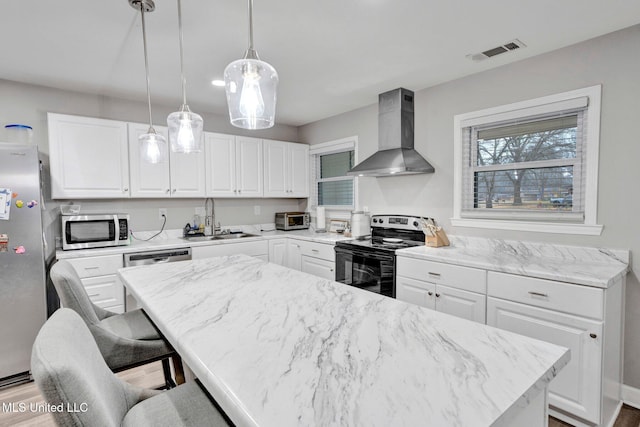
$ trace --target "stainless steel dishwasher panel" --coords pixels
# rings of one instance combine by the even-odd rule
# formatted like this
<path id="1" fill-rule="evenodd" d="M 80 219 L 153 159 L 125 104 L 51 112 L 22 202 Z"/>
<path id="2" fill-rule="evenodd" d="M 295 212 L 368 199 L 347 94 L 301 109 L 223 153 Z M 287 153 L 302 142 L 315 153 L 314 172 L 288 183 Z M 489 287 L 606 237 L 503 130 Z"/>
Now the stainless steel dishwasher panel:
<path id="1" fill-rule="evenodd" d="M 124 266 L 126 267 L 158 264 L 181 261 L 192 259 L 191 248 L 180 248 L 160 250 L 129 253 L 124 253 Z M 125 311 L 130 311 L 139 308 L 139 306 L 137 302 L 127 289 L 126 292 Z"/>

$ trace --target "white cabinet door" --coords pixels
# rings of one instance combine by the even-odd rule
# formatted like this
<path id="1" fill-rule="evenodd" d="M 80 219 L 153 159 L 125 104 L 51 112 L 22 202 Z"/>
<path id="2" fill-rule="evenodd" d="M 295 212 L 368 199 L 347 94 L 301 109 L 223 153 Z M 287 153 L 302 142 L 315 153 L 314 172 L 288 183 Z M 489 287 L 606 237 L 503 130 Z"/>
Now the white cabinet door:
<path id="1" fill-rule="evenodd" d="M 236 188 L 236 162 L 235 137 L 232 135 L 205 132 L 206 176 L 206 190 L 207 196 L 214 197 L 233 197 L 237 193 Z"/>
<path id="2" fill-rule="evenodd" d="M 301 269 L 301 258 L 302 256 L 301 247 L 298 241 L 289 239 L 287 239 L 287 249 L 288 267 L 300 271 Z"/>
<path id="3" fill-rule="evenodd" d="M 262 143 L 261 139 L 205 132 L 206 172 L 206 195 L 212 197 L 263 197 L 263 162 Z"/>
<path id="4" fill-rule="evenodd" d="M 309 193 L 309 146 L 305 144 L 293 143 L 281 141 L 269 140 L 264 140 L 263 144 L 264 150 L 264 197 L 308 197 Z"/>
<path id="5" fill-rule="evenodd" d="M 205 172 L 206 155 L 203 149 L 200 153 L 175 153 L 170 151 L 170 159 L 171 193 L 171 197 L 192 198 L 203 197 L 206 195 L 205 184 L 206 183 Z"/>
<path id="6" fill-rule="evenodd" d="M 162 163 L 152 164 L 145 161 L 141 158 L 140 147 L 138 140 L 139 136 L 148 132 L 149 126 L 146 124 L 132 123 L 128 123 L 129 154 L 130 166 L 131 197 L 140 198 L 146 198 L 151 197 L 155 198 L 164 197 L 169 197 L 171 188 L 168 147 L 167 145 L 167 161 Z M 166 139 L 167 135 L 167 127 L 154 127 L 157 133 L 162 134 Z"/>
<path id="7" fill-rule="evenodd" d="M 303 255 L 301 258 L 301 271 L 320 277 L 331 280 L 335 280 L 335 262 Z"/>
<path id="8" fill-rule="evenodd" d="M 286 237 L 281 239 L 273 239 L 269 240 L 269 262 L 270 262 L 284 266 L 288 266 L 287 251 L 287 241 Z"/>
<path id="9" fill-rule="evenodd" d="M 263 162 L 262 139 L 237 136 L 236 139 L 236 175 L 237 191 L 236 196 L 241 197 L 263 197 Z"/>
<path id="10" fill-rule="evenodd" d="M 309 146 L 305 144 L 289 143 L 288 145 L 289 175 L 289 191 L 288 196 L 302 198 L 309 197 Z"/>
<path id="11" fill-rule="evenodd" d="M 434 296 L 435 292 L 435 285 L 430 283 L 397 275 L 396 280 L 396 299 L 431 309 L 435 309 L 435 300 Z"/>
<path id="12" fill-rule="evenodd" d="M 48 121 L 52 199 L 129 198 L 129 171 L 127 125 L 125 122 L 48 113 Z"/>
<path id="13" fill-rule="evenodd" d="M 549 404 L 565 411 L 583 418 L 596 424 L 600 424 L 600 407 L 602 368 L 601 364 L 603 323 L 586 319 L 572 315 L 489 297 L 487 304 L 487 324 L 493 326 L 569 348 L 571 352 L 571 360 L 559 373 L 549 386 Z"/>
<path id="14" fill-rule="evenodd" d="M 263 143 L 264 157 L 264 197 L 289 197 L 288 188 L 288 151 L 287 149 L 288 143 L 280 141 L 266 140 Z"/>
<path id="15" fill-rule="evenodd" d="M 486 295 L 458 289 L 442 285 L 437 285 L 435 290 L 436 304 L 437 311 L 485 324 L 486 322 Z"/>

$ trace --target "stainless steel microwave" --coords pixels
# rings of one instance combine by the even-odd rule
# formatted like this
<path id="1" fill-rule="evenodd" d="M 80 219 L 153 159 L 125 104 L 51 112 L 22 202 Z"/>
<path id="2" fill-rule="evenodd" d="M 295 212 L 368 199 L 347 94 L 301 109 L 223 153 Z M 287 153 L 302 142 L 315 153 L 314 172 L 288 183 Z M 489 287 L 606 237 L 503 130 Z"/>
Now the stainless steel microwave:
<path id="1" fill-rule="evenodd" d="M 287 230 L 308 229 L 310 221 L 310 216 L 308 212 L 281 212 L 275 214 L 275 223 L 276 229 L 281 230 Z"/>
<path id="2" fill-rule="evenodd" d="M 107 247 L 126 245 L 130 244 L 129 235 L 129 222 L 130 218 L 128 214 L 102 214 L 66 215 L 61 215 L 62 245 L 63 250 L 81 249 Z"/>

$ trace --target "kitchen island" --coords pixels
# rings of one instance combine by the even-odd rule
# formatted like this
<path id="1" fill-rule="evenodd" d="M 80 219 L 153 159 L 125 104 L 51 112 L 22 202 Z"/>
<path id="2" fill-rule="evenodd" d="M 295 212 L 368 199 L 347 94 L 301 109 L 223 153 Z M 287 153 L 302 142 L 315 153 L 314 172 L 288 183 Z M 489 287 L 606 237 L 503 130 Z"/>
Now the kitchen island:
<path id="1" fill-rule="evenodd" d="M 154 322 L 233 422 L 240 426 L 340 425 L 385 426 L 419 425 L 428 426 L 546 426 L 546 387 L 569 359 L 569 351 L 565 348 L 450 316 L 242 255 L 160 265 L 133 267 L 119 270 L 120 277 Z"/>

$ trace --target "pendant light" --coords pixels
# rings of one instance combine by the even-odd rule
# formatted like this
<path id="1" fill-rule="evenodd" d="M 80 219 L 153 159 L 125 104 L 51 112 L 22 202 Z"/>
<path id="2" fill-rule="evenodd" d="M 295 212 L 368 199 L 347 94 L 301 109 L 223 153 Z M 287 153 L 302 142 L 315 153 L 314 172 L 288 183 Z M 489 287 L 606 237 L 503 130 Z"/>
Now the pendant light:
<path id="1" fill-rule="evenodd" d="M 249 20 L 249 46 L 242 59 L 234 61 L 227 66 L 224 72 L 225 87 L 231 124 L 237 127 L 245 129 L 265 129 L 274 126 L 276 102 L 276 92 L 278 81 L 278 75 L 275 69 L 269 64 L 260 60 L 253 44 L 253 0 L 248 0 Z"/>
<path id="2" fill-rule="evenodd" d="M 139 10 L 141 15 L 144 55 L 146 75 L 147 96 L 149 115 L 149 129 L 147 133 L 143 134 L 138 137 L 140 153 L 142 159 L 149 163 L 161 163 L 166 162 L 168 149 L 166 139 L 161 135 L 156 133 L 152 123 L 152 117 L 150 91 L 149 66 L 148 67 L 146 33 L 144 12 L 150 12 L 154 11 L 155 7 L 153 0 L 128 0 L 130 5 L 135 9 Z"/>
<path id="3" fill-rule="evenodd" d="M 173 152 L 187 153 L 200 152 L 203 130 L 203 120 L 201 116 L 190 111 L 186 101 L 186 80 L 184 71 L 183 48 L 182 13 L 181 12 L 181 0 L 177 0 L 178 8 L 178 15 L 180 50 L 180 59 L 182 90 L 183 101 L 179 111 L 171 113 L 167 119 L 169 141 Z"/>

